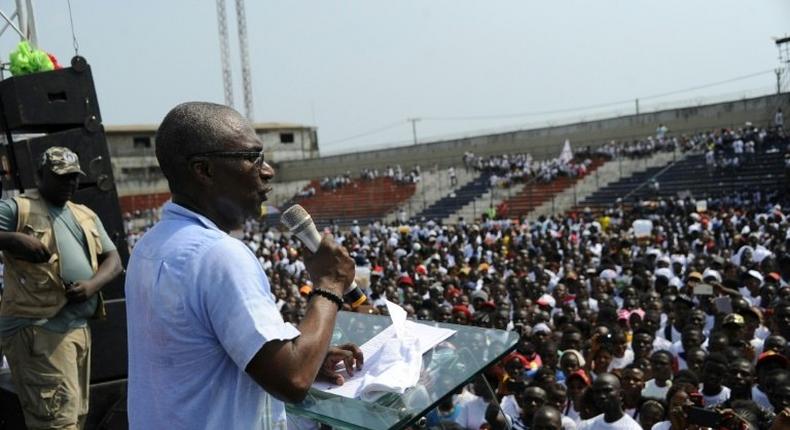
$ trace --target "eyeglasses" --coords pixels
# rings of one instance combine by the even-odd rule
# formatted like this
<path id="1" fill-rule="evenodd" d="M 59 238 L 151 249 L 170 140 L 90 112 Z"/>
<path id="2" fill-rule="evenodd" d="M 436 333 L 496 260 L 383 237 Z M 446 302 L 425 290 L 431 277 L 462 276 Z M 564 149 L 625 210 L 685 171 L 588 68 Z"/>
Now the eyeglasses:
<path id="1" fill-rule="evenodd" d="M 191 154 L 186 158 L 203 157 L 232 158 L 240 158 L 251 162 L 260 168 L 265 163 L 263 147 L 260 151 L 213 151 Z"/>

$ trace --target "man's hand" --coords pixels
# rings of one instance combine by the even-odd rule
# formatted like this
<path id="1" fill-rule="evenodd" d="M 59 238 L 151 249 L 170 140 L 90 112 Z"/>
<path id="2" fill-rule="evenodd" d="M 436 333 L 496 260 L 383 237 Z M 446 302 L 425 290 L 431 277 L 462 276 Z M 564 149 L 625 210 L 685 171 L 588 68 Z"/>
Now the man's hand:
<path id="1" fill-rule="evenodd" d="M 342 360 L 349 377 L 353 376 L 354 366 L 357 370 L 361 370 L 364 360 L 362 352 L 356 345 L 349 343 L 334 347 L 330 347 L 324 362 L 319 371 L 319 377 L 326 379 L 333 382 L 337 385 L 342 385 L 345 381 L 344 376 L 336 371 L 338 365 Z"/>
<path id="2" fill-rule="evenodd" d="M 95 294 L 98 290 L 97 285 L 89 280 L 85 280 L 83 281 L 77 281 L 69 286 L 67 283 L 66 295 L 69 301 L 74 302 L 81 302 L 86 300 Z"/>
<path id="3" fill-rule="evenodd" d="M 674 406 L 670 408 L 668 416 L 671 426 L 671 430 L 685 430 L 689 428 L 687 421 L 687 416 L 683 406 Z"/>
<path id="4" fill-rule="evenodd" d="M 11 254 L 19 259 L 33 263 L 42 263 L 47 262 L 50 258 L 50 253 L 44 244 L 36 237 L 22 233 L 15 232 L 12 237 L 11 246 L 6 250 Z"/>
<path id="5" fill-rule="evenodd" d="M 311 254 L 307 250 L 305 258 L 305 265 L 312 281 L 316 287 L 326 288 L 342 296 L 346 289 L 350 286 L 354 279 L 355 275 L 355 265 L 353 260 L 349 255 L 346 249 L 336 243 L 331 235 L 324 235 L 319 248 L 315 253 Z"/>
<path id="6" fill-rule="evenodd" d="M 772 425 L 769 430 L 777 430 L 790 428 L 790 407 L 785 407 L 782 411 L 777 414 Z"/>

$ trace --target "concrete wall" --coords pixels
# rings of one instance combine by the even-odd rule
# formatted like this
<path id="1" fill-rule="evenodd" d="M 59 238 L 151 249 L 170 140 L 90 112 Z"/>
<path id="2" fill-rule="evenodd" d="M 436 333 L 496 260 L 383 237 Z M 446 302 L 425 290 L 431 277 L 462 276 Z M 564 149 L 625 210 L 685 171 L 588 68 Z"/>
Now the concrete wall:
<path id="1" fill-rule="evenodd" d="M 681 133 L 729 127 L 741 127 L 748 121 L 758 126 L 770 125 L 777 107 L 782 107 L 786 117 L 790 114 L 790 92 L 779 95 L 761 97 L 700 106 L 683 108 L 545 128 L 518 131 L 422 144 L 411 146 L 318 158 L 310 160 L 277 163 L 277 181 L 289 181 L 309 179 L 339 174 L 350 170 L 353 174 L 364 168 L 384 168 L 388 165 L 401 164 L 404 168 L 419 164 L 425 168 L 436 164 L 442 167 L 461 163 L 463 152 L 470 151 L 483 156 L 502 153 L 528 152 L 538 159 L 553 158 L 559 154 L 565 139 L 569 139 L 574 148 L 595 147 L 612 140 L 637 139 L 652 135 L 659 124 L 666 124 L 673 135 Z"/>

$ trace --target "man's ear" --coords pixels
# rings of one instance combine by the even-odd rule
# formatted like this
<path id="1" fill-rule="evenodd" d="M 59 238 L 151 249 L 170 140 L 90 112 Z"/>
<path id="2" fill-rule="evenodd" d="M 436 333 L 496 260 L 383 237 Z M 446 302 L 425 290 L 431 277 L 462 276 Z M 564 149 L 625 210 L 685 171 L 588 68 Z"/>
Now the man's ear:
<path id="1" fill-rule="evenodd" d="M 188 161 L 188 170 L 194 180 L 202 184 L 208 184 L 213 181 L 214 173 L 213 166 L 207 158 L 196 157 Z"/>

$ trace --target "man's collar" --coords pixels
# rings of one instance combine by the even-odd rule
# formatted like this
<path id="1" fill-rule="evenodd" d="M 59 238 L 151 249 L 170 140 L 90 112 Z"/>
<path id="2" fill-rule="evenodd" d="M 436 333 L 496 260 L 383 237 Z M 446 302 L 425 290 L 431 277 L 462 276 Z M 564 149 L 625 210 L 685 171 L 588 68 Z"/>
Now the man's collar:
<path id="1" fill-rule="evenodd" d="M 163 208 L 163 219 L 170 218 L 186 218 L 195 220 L 207 228 L 215 230 L 221 231 L 213 221 L 203 215 L 171 201 L 168 201 Z"/>

